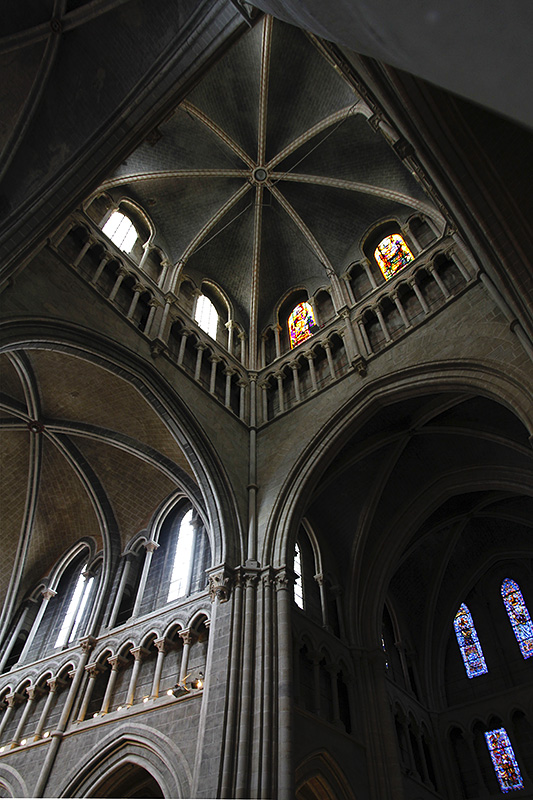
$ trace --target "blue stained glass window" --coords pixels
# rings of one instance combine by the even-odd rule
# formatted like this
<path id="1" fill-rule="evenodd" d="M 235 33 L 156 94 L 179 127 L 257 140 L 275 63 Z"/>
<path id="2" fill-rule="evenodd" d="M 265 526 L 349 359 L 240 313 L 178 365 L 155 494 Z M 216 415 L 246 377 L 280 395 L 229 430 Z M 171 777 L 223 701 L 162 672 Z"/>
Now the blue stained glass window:
<path id="1" fill-rule="evenodd" d="M 465 604 L 462 604 L 457 613 L 454 620 L 454 628 L 465 666 L 466 671 L 468 678 L 472 678 L 488 672 L 488 671 L 479 640 L 470 612 Z"/>
<path id="2" fill-rule="evenodd" d="M 501 591 L 504 603 L 512 626 L 522 654 L 525 659 L 533 656 L 533 624 L 521 591 L 517 583 L 510 579 L 505 579 L 502 584 Z"/>
<path id="3" fill-rule="evenodd" d="M 485 737 L 496 775 L 503 793 L 523 788 L 523 781 L 517 761 L 510 741 L 507 733 L 504 728 L 500 728 L 485 733 Z"/>

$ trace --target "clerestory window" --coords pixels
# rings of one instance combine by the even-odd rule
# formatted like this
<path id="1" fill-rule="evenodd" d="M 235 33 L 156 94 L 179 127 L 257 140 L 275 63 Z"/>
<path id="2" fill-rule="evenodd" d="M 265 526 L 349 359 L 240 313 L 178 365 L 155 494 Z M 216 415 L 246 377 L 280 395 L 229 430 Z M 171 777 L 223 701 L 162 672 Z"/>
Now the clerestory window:
<path id="1" fill-rule="evenodd" d="M 510 791 L 522 789 L 524 784 L 514 751 L 505 728 L 499 728 L 485 733 L 485 738 L 494 768 L 502 793 L 506 793 Z"/>
<path id="2" fill-rule="evenodd" d="M 92 587 L 94 580 L 94 576 L 86 577 L 87 563 L 82 568 L 79 575 L 54 646 L 61 647 L 74 641 L 80 628 L 91 592 Z"/>
<path id="3" fill-rule="evenodd" d="M 288 325 L 289 337 L 291 349 L 310 338 L 317 328 L 316 322 L 312 306 L 309 302 L 305 301 L 295 306 L 288 318 Z"/>
<path id="4" fill-rule="evenodd" d="M 394 274 L 409 264 L 415 258 L 404 239 L 400 234 L 395 233 L 384 238 L 377 246 L 374 252 L 374 257 L 385 279 L 388 280 L 394 276 Z"/>
<path id="5" fill-rule="evenodd" d="M 121 212 L 115 210 L 111 215 L 103 227 L 102 232 L 119 248 L 124 252 L 128 254 L 132 251 L 138 237 L 137 231 L 131 220 Z"/>
<path id="6" fill-rule="evenodd" d="M 302 576 L 302 565 L 301 552 L 298 543 L 295 544 L 294 559 L 294 570 L 295 574 L 294 591 L 294 599 L 299 608 L 304 609 L 303 579 Z"/>
<path id="7" fill-rule="evenodd" d="M 501 591 L 502 597 L 516 638 L 522 654 L 525 659 L 533 656 L 533 624 L 521 591 L 517 583 L 513 580 L 507 578 L 502 582 Z"/>
<path id="8" fill-rule="evenodd" d="M 194 317 L 195 320 L 201 329 L 205 331 L 210 337 L 216 340 L 218 325 L 218 313 L 214 305 L 210 299 L 204 295 L 200 295 L 197 300 Z"/>
<path id="9" fill-rule="evenodd" d="M 472 678 L 488 672 L 481 646 L 471 614 L 464 602 L 460 607 L 454 619 L 454 628 L 468 678 Z"/>

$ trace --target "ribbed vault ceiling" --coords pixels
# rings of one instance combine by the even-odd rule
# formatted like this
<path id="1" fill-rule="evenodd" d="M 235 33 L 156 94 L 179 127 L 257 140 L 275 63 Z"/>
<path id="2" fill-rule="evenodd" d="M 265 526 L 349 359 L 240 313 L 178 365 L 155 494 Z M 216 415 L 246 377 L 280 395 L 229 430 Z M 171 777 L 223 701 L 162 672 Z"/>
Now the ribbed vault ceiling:
<path id="1" fill-rule="evenodd" d="M 423 211 L 438 220 L 439 216 L 416 180 L 398 158 L 388 141 L 367 122 L 372 113 L 318 42 L 297 29 L 265 16 L 224 55 L 158 130 L 159 139 L 143 143 L 102 186 L 116 198 L 132 197 L 151 215 L 156 229 L 155 242 L 165 249 L 173 263 L 199 283 L 210 278 L 225 290 L 233 305 L 234 316 L 253 336 L 274 318 L 275 306 L 290 288 L 305 287 L 310 294 L 331 283 L 331 272 L 341 275 L 353 257 L 353 246 L 375 222 L 393 217 L 403 221 L 416 211 Z"/>
<path id="2" fill-rule="evenodd" d="M 129 384 L 97 365 L 66 354 L 40 350 L 0 355 L 0 433 L 3 456 L 0 502 L 3 531 L 10 531 L 11 546 L 4 546 L 0 569 L 0 595 L 5 597 L 11 579 L 18 583 L 18 598 L 33 589 L 67 550 L 82 537 L 94 537 L 96 552 L 104 546 L 100 521 L 103 512 L 116 546 L 123 549 L 134 534 L 146 527 L 159 503 L 193 477 L 191 467 L 169 431 L 139 393 Z M 28 422 L 41 421 L 45 429 L 37 433 L 28 430 Z"/>

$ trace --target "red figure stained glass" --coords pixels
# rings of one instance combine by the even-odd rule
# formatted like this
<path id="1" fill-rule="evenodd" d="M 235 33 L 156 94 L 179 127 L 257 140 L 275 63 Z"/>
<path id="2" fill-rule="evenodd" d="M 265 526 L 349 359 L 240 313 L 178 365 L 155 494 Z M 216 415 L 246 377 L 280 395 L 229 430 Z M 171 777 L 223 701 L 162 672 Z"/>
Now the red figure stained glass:
<path id="1" fill-rule="evenodd" d="M 510 579 L 505 579 L 502 584 L 501 591 L 503 600 L 512 626 L 522 654 L 525 659 L 533 656 L 533 624 L 521 591 L 517 583 Z"/>
<path id="2" fill-rule="evenodd" d="M 523 781 L 514 752 L 507 733 L 504 728 L 499 728 L 485 733 L 485 737 L 496 775 L 503 793 L 513 790 L 518 790 L 523 788 Z"/>
<path id="3" fill-rule="evenodd" d="M 384 238 L 378 245 L 374 252 L 374 256 L 386 280 L 390 279 L 396 272 L 400 270 L 413 260 L 413 256 L 410 250 L 402 236 L 398 234 L 393 234 Z"/>
<path id="4" fill-rule="evenodd" d="M 291 349 L 311 337 L 313 333 L 312 329 L 316 324 L 312 308 L 309 302 L 302 302 L 295 307 L 288 318 L 288 325 Z"/>
<path id="5" fill-rule="evenodd" d="M 465 666 L 466 671 L 468 678 L 472 678 L 488 672 L 488 671 L 479 640 L 470 612 L 465 604 L 462 604 L 454 619 L 454 628 Z"/>

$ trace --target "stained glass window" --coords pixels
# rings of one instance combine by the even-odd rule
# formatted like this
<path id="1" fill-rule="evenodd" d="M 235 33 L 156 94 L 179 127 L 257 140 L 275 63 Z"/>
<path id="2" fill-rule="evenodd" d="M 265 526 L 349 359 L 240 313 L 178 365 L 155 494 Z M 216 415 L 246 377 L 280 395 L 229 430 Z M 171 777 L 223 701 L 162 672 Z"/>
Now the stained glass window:
<path id="1" fill-rule="evenodd" d="M 294 308 L 288 319 L 288 325 L 291 349 L 312 336 L 313 330 L 316 324 L 312 308 L 309 302 L 302 302 Z"/>
<path id="2" fill-rule="evenodd" d="M 130 253 L 137 239 L 137 231 L 130 219 L 120 212 L 113 212 L 101 231 L 112 240 L 111 241 L 125 253 Z"/>
<path id="3" fill-rule="evenodd" d="M 294 559 L 295 582 L 294 584 L 294 599 L 299 608 L 304 609 L 303 590 L 302 568 L 301 557 L 301 553 L 299 545 L 296 542 L 295 546 Z"/>
<path id="4" fill-rule="evenodd" d="M 507 733 L 504 728 L 499 728 L 485 733 L 485 737 L 496 775 L 503 793 L 513 790 L 517 790 L 523 788 L 523 781 L 513 749 Z"/>
<path id="5" fill-rule="evenodd" d="M 396 272 L 400 270 L 413 260 L 414 257 L 402 236 L 398 234 L 393 234 L 384 238 L 378 245 L 374 252 L 374 256 L 386 280 L 390 279 Z"/>
<path id="6" fill-rule="evenodd" d="M 454 628 L 465 666 L 466 672 L 469 679 L 488 672 L 482 650 L 471 614 L 466 605 L 462 604 L 457 613 L 454 620 Z"/>
<path id="7" fill-rule="evenodd" d="M 523 657 L 526 658 L 533 656 L 533 624 L 528 610 L 523 598 L 522 593 L 517 583 L 510 579 L 505 579 L 502 584 L 501 591 L 504 603 Z"/>

